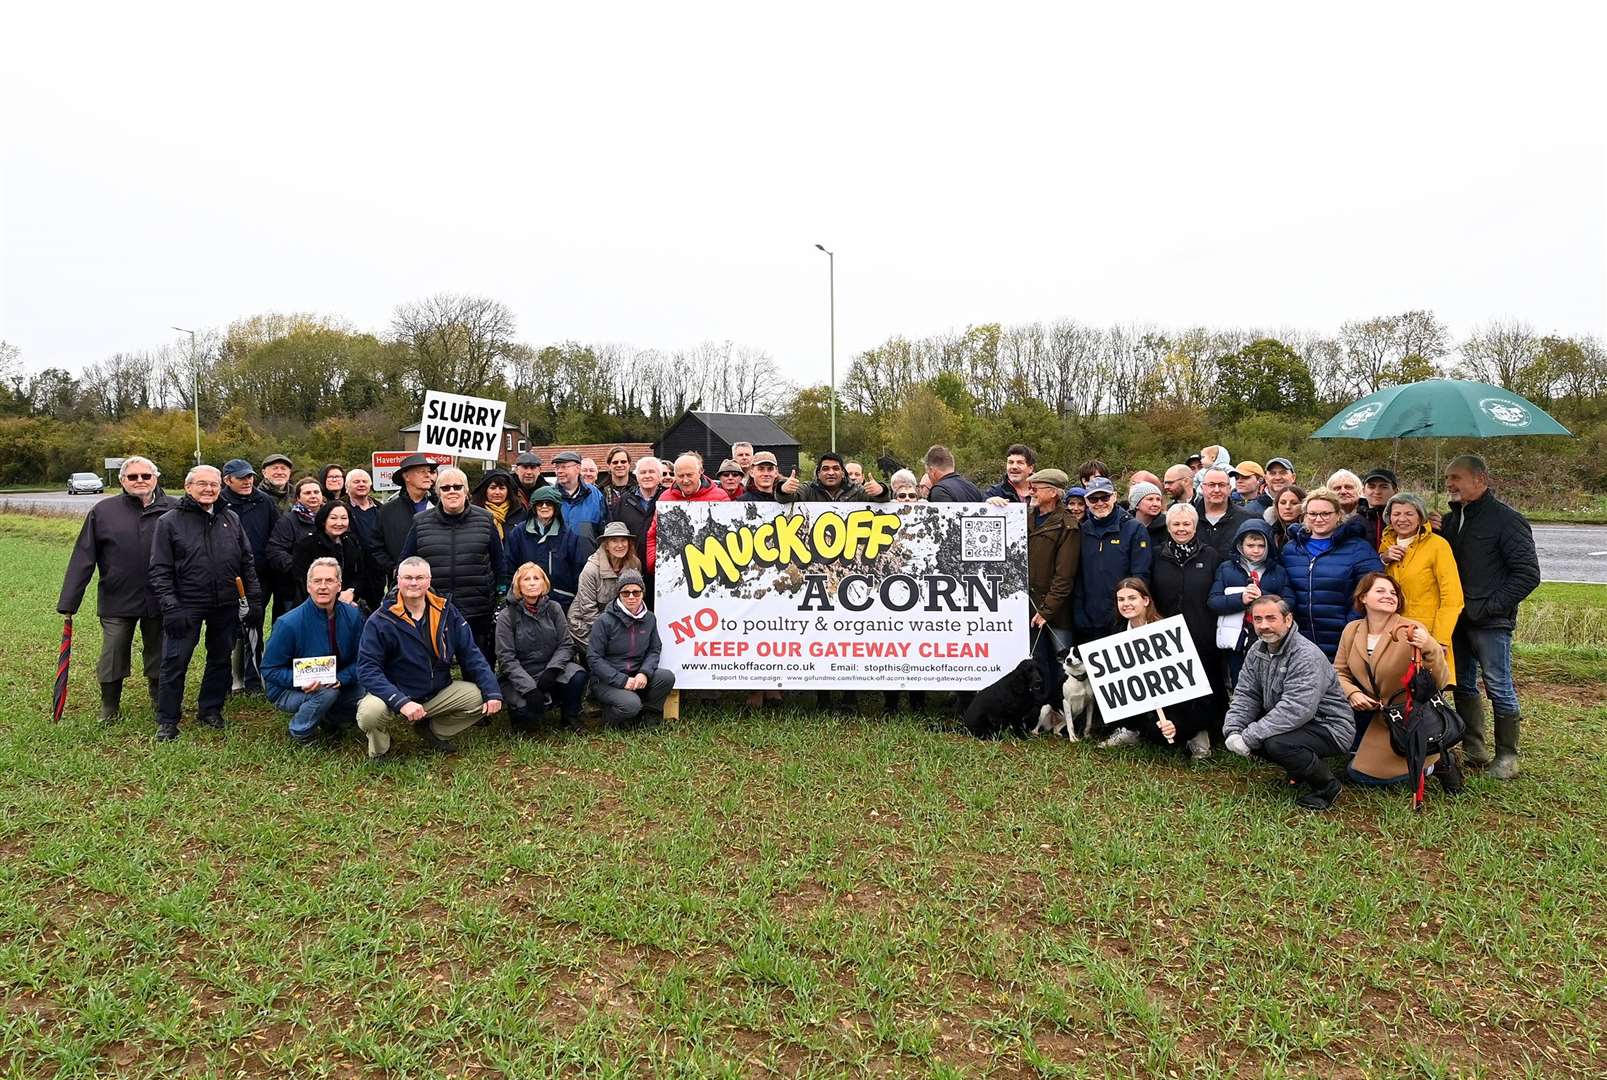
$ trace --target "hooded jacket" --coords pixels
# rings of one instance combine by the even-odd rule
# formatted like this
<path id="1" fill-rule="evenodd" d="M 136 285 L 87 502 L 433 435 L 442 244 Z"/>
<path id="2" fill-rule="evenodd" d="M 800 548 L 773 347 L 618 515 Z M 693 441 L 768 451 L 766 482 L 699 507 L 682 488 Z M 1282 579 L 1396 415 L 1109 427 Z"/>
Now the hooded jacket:
<path id="1" fill-rule="evenodd" d="M 341 589 L 351 588 L 366 612 L 374 610 L 380 602 L 383 591 L 373 576 L 366 556 L 358 539 L 349 531 L 337 541 L 319 527 L 312 534 L 297 540 L 293 555 L 290 583 L 301 597 L 306 598 L 306 576 L 312 562 L 319 558 L 333 558 L 341 565 Z"/>
<path id="2" fill-rule="evenodd" d="M 98 501 L 86 516 L 71 554 L 58 601 L 57 612 L 64 615 L 76 615 L 91 577 L 98 572 L 97 609 L 101 617 L 140 618 L 158 613 L 155 598 L 148 588 L 153 536 L 160 518 L 178 505 L 176 500 L 157 489 L 149 506 L 127 493 Z"/>
<path id="3" fill-rule="evenodd" d="M 414 555 L 424 557 L 431 567 L 431 591 L 451 602 L 466 620 L 494 618 L 498 592 L 508 580 L 503 547 L 490 512 L 468 503 L 459 514 L 448 514 L 442 506 L 435 506 L 416 517 L 409 535 L 402 548 L 398 562 Z"/>
<path id="4" fill-rule="evenodd" d="M 1149 580 L 1152 568 L 1153 553 L 1146 528 L 1119 506 L 1115 506 L 1110 514 L 1101 520 L 1089 512 L 1080 526 L 1081 552 L 1074 602 L 1074 621 L 1079 640 L 1105 635 L 1118 621 L 1114 598 L 1117 584 L 1123 577 L 1136 576 Z"/>
<path id="5" fill-rule="evenodd" d="M 673 485 L 662 491 L 659 497 L 659 502 L 687 501 L 710 502 L 729 501 L 726 492 L 703 476 L 699 489 L 691 496 L 683 495 L 678 487 Z M 656 558 L 657 520 L 656 509 L 647 533 L 646 567 L 650 573 L 656 569 Z"/>
<path id="6" fill-rule="evenodd" d="M 583 669 L 575 660 L 575 649 L 563 610 L 550 596 L 542 596 L 533 615 L 522 600 L 510 595 L 500 609 L 496 621 L 495 644 L 504 698 L 514 708 L 523 707 L 526 699 L 539 695 L 538 680 L 544 670 L 557 670 L 564 681 Z"/>
<path id="7" fill-rule="evenodd" d="M 513 475 L 507 470 L 498 468 L 487 471 L 473 489 L 470 500 L 472 504 L 485 509 L 495 522 L 496 516 L 486 497 L 487 489 L 493 481 L 500 481 L 508 490 L 508 499 L 504 516 L 498 527 L 498 540 L 505 544 L 508 535 L 521 524 L 528 512 L 526 498 Z"/>
<path id="8" fill-rule="evenodd" d="M 1255 639 L 1249 623 L 1249 606 L 1244 603 L 1240 593 L 1228 593 L 1228 589 L 1245 589 L 1251 582 L 1251 571 L 1240 546 L 1244 537 L 1257 533 L 1267 540 L 1267 549 L 1257 583 L 1262 593 L 1283 596 L 1293 608 L 1294 599 L 1289 590 L 1289 580 L 1273 544 L 1272 527 L 1259 518 L 1242 522 L 1235 536 L 1231 555 L 1218 564 L 1208 603 L 1209 610 L 1218 616 L 1243 613 L 1245 630 L 1240 639 L 1240 649 L 1246 648 Z"/>
<path id="9" fill-rule="evenodd" d="M 1252 751 L 1259 748 L 1268 738 L 1314 723 L 1324 728 L 1339 748 L 1350 748 L 1355 734 L 1355 717 L 1340 687 L 1333 664 L 1316 645 L 1306 638 L 1293 626 L 1274 650 L 1259 639 L 1249 648 L 1223 726 L 1224 737 L 1239 731 Z"/>
<path id="10" fill-rule="evenodd" d="M 425 613 L 417 624 L 407 613 L 401 596 L 394 594 L 386 599 L 390 601 L 365 622 L 360 642 L 357 676 L 365 692 L 379 697 L 392 712 L 399 712 L 409 701 L 425 701 L 451 684 L 453 664 L 459 665 L 465 677 L 476 684 L 485 699 L 501 700 L 501 690 L 489 664 L 476 645 L 466 620 L 450 602 L 431 592 L 426 594 Z"/>
<path id="11" fill-rule="evenodd" d="M 510 575 L 527 561 L 542 567 L 551 584 L 552 596 L 566 611 L 574 597 L 581 569 L 592 552 L 592 543 L 569 529 L 561 493 L 550 485 L 533 490 L 530 496 L 532 512 L 508 538 L 506 552 Z M 535 511 L 538 504 L 544 502 L 554 505 L 553 532 L 544 531 Z"/>
<path id="12" fill-rule="evenodd" d="M 1461 617 L 1466 626 L 1482 629 L 1515 629 L 1518 604 L 1540 584 L 1540 574 L 1531 525 L 1522 514 L 1487 490 L 1479 500 L 1455 503 L 1443 518 L 1440 533 L 1450 545 L 1463 587 L 1465 605 Z"/>
<path id="13" fill-rule="evenodd" d="M 1445 646 L 1446 658 L 1454 679 L 1454 660 L 1451 653 L 1452 636 L 1464 606 L 1464 594 L 1456 560 L 1449 543 L 1434 531 L 1430 523 L 1424 522 L 1400 561 L 1386 564 L 1385 571 L 1398 586 L 1402 594 L 1403 611 L 1410 619 L 1423 624 L 1433 638 Z M 1386 529 L 1379 546 L 1380 555 L 1398 542 L 1393 529 Z"/>
<path id="14" fill-rule="evenodd" d="M 570 634 L 579 648 L 584 649 L 588 640 L 591 626 L 602 610 L 616 600 L 619 586 L 619 575 L 623 569 L 636 569 L 640 573 L 641 567 L 633 552 L 628 555 L 622 570 L 615 571 L 606 550 L 600 547 L 590 557 L 581 571 L 575 597 L 569 608 L 568 614 Z"/>
<path id="15" fill-rule="evenodd" d="M 1198 516 L 1196 533 L 1202 543 L 1216 550 L 1220 557 L 1227 558 L 1232 555 L 1238 531 L 1242 524 L 1256 516 L 1254 512 L 1230 501 L 1223 517 L 1214 525 L 1207 521 L 1203 495 L 1192 502 Z"/>
<path id="16" fill-rule="evenodd" d="M 1342 527 L 1330 536 L 1331 545 L 1321 554 L 1312 552 L 1309 532 L 1303 524 L 1289 528 L 1289 539 L 1279 554 L 1279 560 L 1289 578 L 1291 606 L 1301 632 L 1331 659 L 1337 650 L 1340 638 L 1347 623 L 1361 616 L 1354 610 L 1352 596 L 1362 577 L 1371 572 L 1384 569 L 1375 549 L 1353 528 Z"/>
<path id="17" fill-rule="evenodd" d="M 1081 555 L 1079 527 L 1071 512 L 1063 507 L 1058 507 L 1040 518 L 1033 507 L 1028 507 L 1028 586 L 1032 612 L 1042 616 L 1050 627 L 1067 631 L 1074 625 L 1072 595 L 1076 583 Z"/>
<path id="18" fill-rule="evenodd" d="M 293 659 L 334 655 L 338 658 L 336 678 L 343 688 L 358 684 L 357 663 L 364 622 L 363 614 L 353 605 L 336 601 L 332 619 L 309 598 L 274 623 L 263 657 L 262 672 L 268 698 L 276 703 L 293 688 Z"/>
<path id="19" fill-rule="evenodd" d="M 559 496 L 563 510 L 566 527 L 583 539 L 592 540 L 600 533 L 608 515 L 605 498 L 598 488 L 582 479 L 578 481 L 574 494 L 565 494 L 560 486 L 552 485 Z"/>
<path id="20" fill-rule="evenodd" d="M 623 689 L 628 678 L 636 674 L 654 675 L 658 667 L 661 645 L 654 614 L 644 606 L 640 619 L 627 615 L 616 601 L 605 609 L 593 623 L 588 642 L 587 659 L 591 674 L 602 683 L 616 689 Z"/>
<path id="21" fill-rule="evenodd" d="M 247 539 L 238 519 L 219 501 L 210 513 L 186 493 L 173 510 L 158 517 L 153 535 L 150 560 L 149 583 L 161 613 L 200 612 L 238 602 L 236 578 L 242 579 L 249 603 L 260 609 L 264 596 Z"/>

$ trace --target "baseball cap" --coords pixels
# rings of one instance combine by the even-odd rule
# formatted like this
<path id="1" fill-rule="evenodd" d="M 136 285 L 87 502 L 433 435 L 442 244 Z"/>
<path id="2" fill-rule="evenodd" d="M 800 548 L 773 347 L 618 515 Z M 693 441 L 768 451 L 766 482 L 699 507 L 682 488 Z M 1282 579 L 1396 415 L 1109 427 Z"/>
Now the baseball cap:
<path id="1" fill-rule="evenodd" d="M 1380 467 L 1372 470 L 1365 475 L 1363 479 L 1364 484 L 1377 480 L 1387 481 L 1391 487 L 1399 489 L 1399 482 L 1396 473 L 1391 469 Z"/>
<path id="2" fill-rule="evenodd" d="M 754 454 L 751 460 L 751 465 L 756 466 L 762 463 L 780 467 L 775 454 L 769 451 L 759 451 Z"/>
<path id="3" fill-rule="evenodd" d="M 1241 461 L 1230 470 L 1230 475 L 1236 477 L 1244 475 L 1251 475 L 1265 478 L 1265 471 L 1259 463 L 1252 461 Z"/>
<path id="4" fill-rule="evenodd" d="M 1108 493 L 1114 496 L 1115 490 L 1113 483 L 1108 477 L 1094 476 L 1086 483 L 1085 496 L 1100 493 Z"/>
<path id="5" fill-rule="evenodd" d="M 225 478 L 243 476 L 254 476 L 255 472 L 249 461 L 241 458 L 228 460 L 221 471 L 221 475 Z"/>
<path id="6" fill-rule="evenodd" d="M 1294 472 L 1294 465 L 1288 458 L 1282 457 L 1273 457 L 1267 464 L 1266 468 L 1270 470 L 1272 467 L 1281 466 L 1290 472 Z"/>

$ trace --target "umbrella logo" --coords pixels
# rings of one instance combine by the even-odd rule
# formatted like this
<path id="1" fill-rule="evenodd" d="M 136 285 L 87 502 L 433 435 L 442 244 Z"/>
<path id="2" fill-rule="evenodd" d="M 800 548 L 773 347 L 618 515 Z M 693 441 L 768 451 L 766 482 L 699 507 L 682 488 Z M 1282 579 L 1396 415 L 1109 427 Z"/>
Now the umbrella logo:
<path id="1" fill-rule="evenodd" d="M 1345 430 L 1352 430 L 1375 418 L 1382 410 L 1383 406 L 1377 402 L 1371 402 L 1354 410 L 1341 421 L 1341 428 Z"/>
<path id="2" fill-rule="evenodd" d="M 1479 405 L 1482 410 L 1493 419 L 1507 426 L 1519 428 L 1528 426 L 1531 421 L 1528 411 L 1519 403 L 1506 399 L 1486 398 L 1480 400 Z"/>

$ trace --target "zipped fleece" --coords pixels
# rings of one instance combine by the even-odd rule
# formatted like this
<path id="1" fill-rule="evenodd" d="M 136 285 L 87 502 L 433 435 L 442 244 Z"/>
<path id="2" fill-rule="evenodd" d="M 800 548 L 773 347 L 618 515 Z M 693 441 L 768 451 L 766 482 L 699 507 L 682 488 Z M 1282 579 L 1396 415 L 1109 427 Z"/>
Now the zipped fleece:
<path id="1" fill-rule="evenodd" d="M 484 699 L 502 700 L 500 687 L 489 664 L 476 646 L 466 620 L 451 603 L 433 593 L 426 593 L 426 610 L 420 623 L 409 617 L 399 594 L 365 622 L 359 648 L 357 676 L 365 691 L 381 698 L 392 712 L 399 712 L 408 702 L 426 700 L 446 687 L 452 680 L 451 667 L 459 663 L 465 677 L 477 684 Z"/>

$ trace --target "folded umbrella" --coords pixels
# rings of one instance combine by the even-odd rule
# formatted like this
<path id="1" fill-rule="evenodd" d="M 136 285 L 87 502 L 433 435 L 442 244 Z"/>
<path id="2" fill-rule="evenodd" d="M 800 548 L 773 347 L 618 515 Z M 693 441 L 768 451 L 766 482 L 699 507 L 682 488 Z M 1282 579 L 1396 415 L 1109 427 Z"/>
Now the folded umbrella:
<path id="1" fill-rule="evenodd" d="M 55 680 L 52 716 L 53 721 L 59 722 L 63 713 L 67 699 L 68 681 L 72 644 L 72 631 L 73 625 L 72 616 L 68 615 L 64 619 L 62 637 L 58 653 L 57 671 Z"/>

